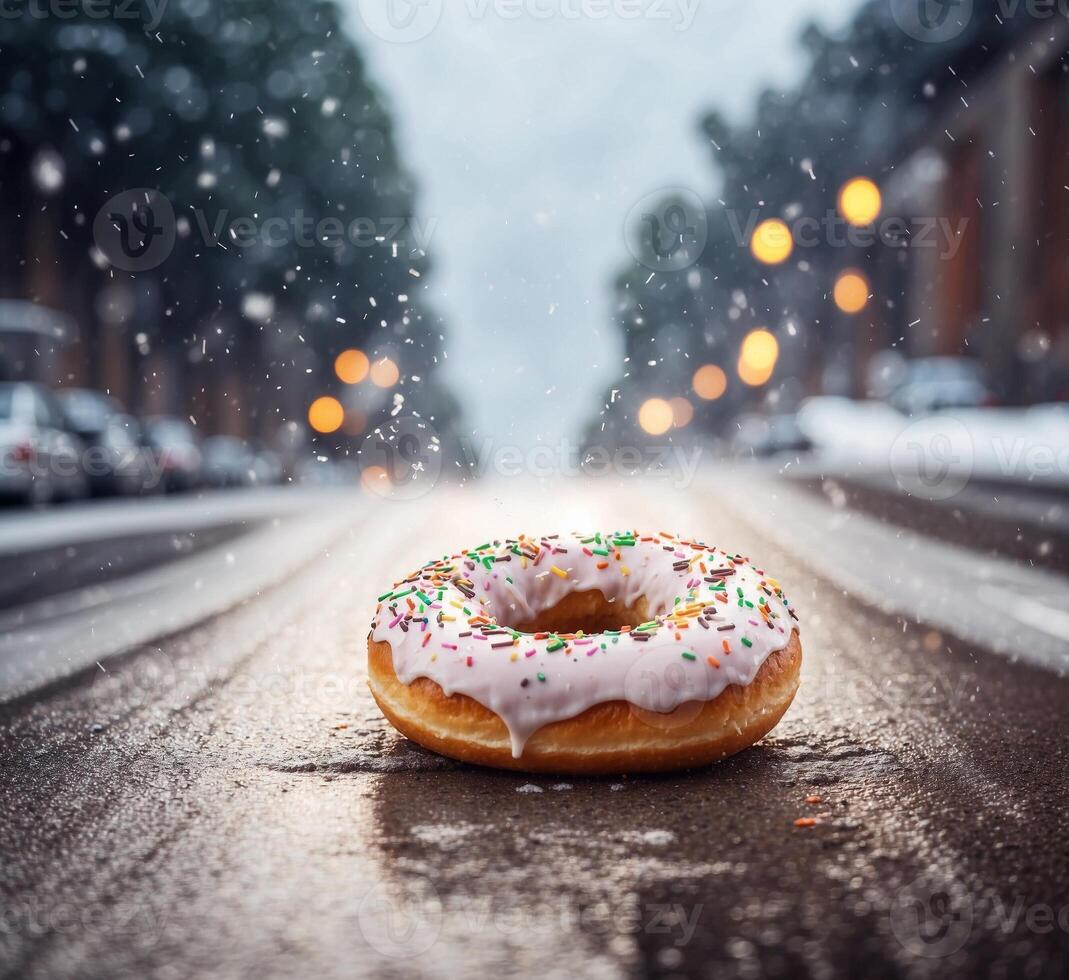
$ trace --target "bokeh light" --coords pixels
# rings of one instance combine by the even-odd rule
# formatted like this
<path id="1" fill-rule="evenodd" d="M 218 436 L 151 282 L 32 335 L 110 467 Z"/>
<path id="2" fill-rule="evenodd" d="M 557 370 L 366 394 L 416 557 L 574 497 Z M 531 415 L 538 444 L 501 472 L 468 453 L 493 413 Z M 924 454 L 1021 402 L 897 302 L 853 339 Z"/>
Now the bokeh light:
<path id="1" fill-rule="evenodd" d="M 359 349 L 349 349 L 340 353 L 335 360 L 335 371 L 338 378 L 345 384 L 354 385 L 360 383 L 367 377 L 370 367 L 369 358 Z"/>
<path id="2" fill-rule="evenodd" d="M 385 357 L 372 365 L 370 369 L 371 382 L 381 388 L 387 389 L 396 385 L 399 379 L 399 370 L 395 362 Z"/>
<path id="3" fill-rule="evenodd" d="M 846 270 L 839 275 L 834 286 L 833 297 L 838 308 L 845 313 L 852 314 L 860 312 L 868 304 L 869 288 L 869 282 L 862 273 L 856 270 Z"/>
<path id="4" fill-rule="evenodd" d="M 758 261 L 770 265 L 777 265 L 787 260 L 793 252 L 793 241 L 791 232 L 786 223 L 779 219 L 767 219 L 759 224 L 755 230 L 750 243 L 751 252 Z"/>
<path id="5" fill-rule="evenodd" d="M 357 409 L 349 409 L 345 414 L 345 420 L 343 426 L 343 430 L 345 434 L 353 437 L 363 434 L 367 426 L 368 420 L 366 413 Z"/>
<path id="6" fill-rule="evenodd" d="M 673 425 L 673 410 L 669 402 L 660 398 L 650 398 L 645 401 L 640 408 L 638 418 L 639 424 L 643 431 L 650 435 L 661 435 L 667 432 Z"/>
<path id="7" fill-rule="evenodd" d="M 391 488 L 391 482 L 386 469 L 378 465 L 369 465 L 362 470 L 360 481 L 365 489 L 380 496 L 388 495 Z"/>
<path id="8" fill-rule="evenodd" d="M 685 398 L 678 396 L 672 398 L 669 403 L 672 413 L 672 423 L 674 428 L 681 429 L 689 425 L 694 416 L 694 409 L 690 402 Z"/>
<path id="9" fill-rule="evenodd" d="M 329 434 L 337 431 L 343 425 L 345 414 L 342 405 L 337 399 L 329 396 L 322 396 L 313 401 L 308 410 L 308 421 L 313 430 L 322 434 Z"/>
<path id="10" fill-rule="evenodd" d="M 702 399 L 708 401 L 714 401 L 718 399 L 725 393 L 727 386 L 727 377 L 724 371 L 716 364 L 706 364 L 698 369 L 693 376 L 692 385 L 694 392 Z"/>
<path id="11" fill-rule="evenodd" d="M 774 371 L 779 355 L 779 342 L 769 330 L 761 328 L 750 332 L 744 340 L 740 350 L 737 368 L 740 379 L 746 384 L 752 386 L 759 386 L 768 382 Z"/>
<path id="12" fill-rule="evenodd" d="M 882 198 L 880 190 L 874 182 L 867 178 L 858 177 L 848 181 L 840 190 L 838 200 L 838 209 L 843 218 L 852 225 L 860 227 L 872 224 L 879 215 L 882 207 Z"/>

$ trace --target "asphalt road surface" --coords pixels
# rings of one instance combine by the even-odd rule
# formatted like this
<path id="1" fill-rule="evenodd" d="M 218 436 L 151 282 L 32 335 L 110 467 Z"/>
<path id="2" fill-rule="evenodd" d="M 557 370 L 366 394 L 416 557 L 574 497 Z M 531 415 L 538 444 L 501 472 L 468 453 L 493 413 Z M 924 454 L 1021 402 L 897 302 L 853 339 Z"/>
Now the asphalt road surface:
<path id="1" fill-rule="evenodd" d="M 7 624 L 0 659 L 0 830 L 4 911 L 0 926 L 0 962 L 4 976 L 93 978 L 463 976 L 1064 977 L 1069 966 L 1069 622 L 1069 582 L 1058 569 L 1027 560 L 1020 540 L 976 550 L 855 508 L 837 488 L 802 486 L 758 471 L 709 474 L 684 491 L 662 483 L 571 482 L 547 491 L 507 482 L 392 503 L 352 497 L 321 499 L 264 528 L 100 587 L 91 600 L 54 597 Z M 407 743 L 384 722 L 365 688 L 365 638 L 376 595 L 422 561 L 495 536 L 597 525 L 676 530 L 753 556 L 781 580 L 800 612 L 805 660 L 801 693 L 775 733 L 752 749 L 711 769 L 660 777 L 593 779 L 527 777 L 458 766 Z"/>

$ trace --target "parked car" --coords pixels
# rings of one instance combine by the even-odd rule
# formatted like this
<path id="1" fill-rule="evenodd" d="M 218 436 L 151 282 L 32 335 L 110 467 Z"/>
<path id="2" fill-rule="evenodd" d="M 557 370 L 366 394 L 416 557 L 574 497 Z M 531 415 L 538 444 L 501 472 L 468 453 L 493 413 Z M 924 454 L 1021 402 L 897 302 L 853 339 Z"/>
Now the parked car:
<path id="1" fill-rule="evenodd" d="M 255 454 L 254 469 L 255 478 L 253 482 L 259 486 L 272 486 L 282 484 L 284 476 L 284 469 L 282 461 L 278 453 L 267 449 L 262 449 Z"/>
<path id="2" fill-rule="evenodd" d="M 984 380 L 980 367 L 970 358 L 945 356 L 914 359 L 906 364 L 905 379 L 892 391 L 887 401 L 905 415 L 921 415 L 954 408 L 974 408 L 997 404 L 995 396 Z"/>
<path id="3" fill-rule="evenodd" d="M 54 395 L 41 385 L 25 382 L 0 383 L 0 496 L 33 504 L 62 499 L 79 499 L 87 494 L 87 479 L 83 469 L 84 444 L 67 426 L 67 421 Z"/>
<path id="4" fill-rule="evenodd" d="M 769 457 L 785 453 L 805 453 L 813 450 L 812 442 L 799 425 L 797 414 L 780 414 L 767 417 L 755 415 L 740 416 L 737 420 L 738 429 L 731 442 L 737 456 Z"/>
<path id="5" fill-rule="evenodd" d="M 153 453 L 164 488 L 169 492 L 181 492 L 197 488 L 203 482 L 203 458 L 198 434 L 191 423 L 175 417 L 161 416 L 147 420 L 144 427 L 144 443 Z"/>
<path id="6" fill-rule="evenodd" d="M 149 463 L 148 452 L 143 445 L 143 433 L 139 422 L 127 413 L 116 399 L 104 393 L 87 389 L 70 389 L 57 393 L 70 428 L 82 439 L 87 448 L 85 468 L 91 492 L 96 495 L 124 495 L 140 493 L 154 489 L 157 473 Z"/>
<path id="7" fill-rule="evenodd" d="M 232 436 L 214 436 L 205 440 L 203 446 L 204 468 L 204 478 L 207 485 L 215 487 L 239 487 L 251 485 L 256 480 L 256 455 L 242 439 Z"/>

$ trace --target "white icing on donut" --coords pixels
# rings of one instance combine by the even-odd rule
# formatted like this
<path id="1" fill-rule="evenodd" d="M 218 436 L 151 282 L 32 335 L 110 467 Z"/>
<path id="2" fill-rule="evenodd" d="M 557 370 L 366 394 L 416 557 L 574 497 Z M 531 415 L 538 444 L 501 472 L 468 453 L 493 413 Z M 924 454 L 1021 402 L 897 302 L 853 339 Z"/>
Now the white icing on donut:
<path id="1" fill-rule="evenodd" d="M 544 725 L 574 716 L 599 703 L 622 700 L 651 712 L 668 713 L 684 703 L 713 700 L 730 684 L 750 685 L 768 655 L 787 646 L 798 622 L 777 582 L 739 555 L 661 534 L 639 536 L 623 533 L 526 538 L 493 543 L 426 565 L 381 597 L 372 626 L 372 639 L 390 643 L 396 676 L 406 685 L 423 676 L 436 682 L 448 694 L 463 693 L 500 716 L 510 732 L 513 756 L 519 758 L 529 737 Z M 607 599 L 631 606 L 644 595 L 655 625 L 588 636 L 523 634 L 503 624 L 530 621 L 574 591 L 600 590 Z"/>

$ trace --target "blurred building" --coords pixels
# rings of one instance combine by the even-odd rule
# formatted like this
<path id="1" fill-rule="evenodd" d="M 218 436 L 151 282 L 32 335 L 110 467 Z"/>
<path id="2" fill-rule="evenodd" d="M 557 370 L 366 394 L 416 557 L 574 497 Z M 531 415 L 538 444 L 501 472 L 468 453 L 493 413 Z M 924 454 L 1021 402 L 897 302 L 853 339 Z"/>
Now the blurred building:
<path id="1" fill-rule="evenodd" d="M 833 35 L 811 26 L 800 39 L 810 59 L 810 69 L 794 88 L 762 93 L 752 118 L 738 124 L 712 109 L 702 120 L 719 186 L 717 199 L 686 223 L 709 231 L 693 267 L 662 268 L 639 253 L 617 280 L 615 310 L 628 357 L 623 371 L 607 391 L 588 438 L 626 440 L 650 432 L 641 419 L 641 408 L 674 399 L 688 397 L 696 409 L 684 427 L 701 438 L 731 437 L 748 413 L 789 413 L 807 396 L 889 397 L 885 368 L 902 360 L 940 355 L 977 361 L 985 378 L 978 387 L 1009 406 L 1069 399 L 1069 20 L 1059 6 L 979 0 L 952 10 L 958 29 L 947 39 L 920 38 L 898 21 L 905 7 L 875 0 L 862 5 L 847 30 Z M 756 336 L 771 353 L 761 370 L 743 370 L 747 343 Z M 864 185 L 874 205 L 848 213 L 843 190 Z M 699 392 L 700 368 L 719 380 L 710 397 Z M 761 240 L 761 228 L 782 228 L 781 241 Z M 664 215 L 674 202 L 667 198 L 658 205 Z M 947 366 L 972 374 L 969 364 Z"/>
<path id="2" fill-rule="evenodd" d="M 195 419 L 200 431 L 269 440 L 282 429 L 308 431 L 320 455 L 348 455 L 376 421 L 406 410 L 432 419 L 443 439 L 456 428 L 459 407 L 436 378 L 445 330 L 424 297 L 432 262 L 405 222 L 415 213 L 415 188 L 395 144 L 390 114 L 335 3 L 303 0 L 261 0 L 251 8 L 233 3 L 171 5 L 156 31 L 147 34 L 137 17 L 96 18 L 80 8 L 65 16 L 43 17 L 24 5 L 0 21 L 0 301 L 15 302 L 0 335 L 0 374 L 61 386 L 106 390 L 139 415 L 167 414 Z M 153 193 L 166 202 L 167 251 L 145 264 L 106 248 L 96 219 L 136 208 Z M 391 377 L 375 379 L 371 402 L 354 404 L 343 425 L 312 426 L 309 411 L 320 400 L 360 401 L 359 381 L 345 382 L 334 371 L 337 356 L 355 347 L 372 363 L 390 362 Z M 25 323 L 27 309 L 40 311 L 36 321 Z"/>
<path id="3" fill-rule="evenodd" d="M 207 322 L 185 326 L 185 333 L 168 325 L 174 310 L 167 310 L 157 280 L 151 276 L 114 276 L 93 264 L 85 250 L 66 243 L 56 205 L 22 182 L 0 159 L 0 225 L 5 230 L 0 255 L 0 301 L 7 301 L 12 314 L 0 336 L 0 373 L 9 378 L 33 380 L 55 387 L 87 387 L 109 392 L 138 415 L 172 414 L 204 420 L 206 430 L 250 437 L 267 434 L 259 423 L 267 408 L 289 408 L 291 418 L 302 415 L 304 392 L 294 392 L 294 404 L 275 405 L 280 399 L 265 395 L 262 379 L 269 373 L 271 352 L 244 324 Z M 61 324 L 53 329 L 35 329 L 27 309 L 37 311 L 40 323 Z M 224 347 L 232 357 L 216 357 Z"/>
<path id="4" fill-rule="evenodd" d="M 913 215 L 929 224 L 934 244 L 905 248 L 897 255 L 881 249 L 874 272 L 879 294 L 903 296 L 892 316 L 884 315 L 878 347 L 897 342 L 910 356 L 967 354 L 979 358 L 994 389 L 1010 404 L 1069 399 L 1069 71 L 1069 20 L 1061 16 L 1038 20 L 1028 18 L 1022 14 L 998 34 L 976 38 L 955 57 L 953 83 L 943 84 L 923 123 L 900 147 L 885 185 L 885 213 Z"/>

